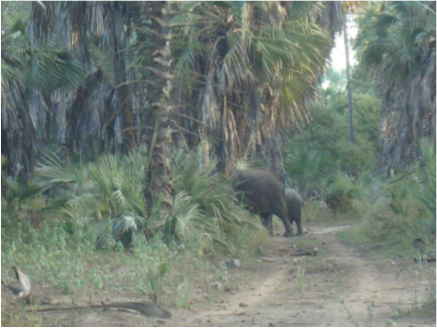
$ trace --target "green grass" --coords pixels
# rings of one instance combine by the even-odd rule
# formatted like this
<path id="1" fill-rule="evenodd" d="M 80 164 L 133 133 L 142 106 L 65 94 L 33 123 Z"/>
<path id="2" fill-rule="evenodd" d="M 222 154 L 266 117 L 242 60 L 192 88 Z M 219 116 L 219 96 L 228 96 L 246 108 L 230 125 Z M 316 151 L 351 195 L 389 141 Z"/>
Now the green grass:
<path id="1" fill-rule="evenodd" d="M 153 228 L 155 221 L 154 212 L 148 217 L 142 193 L 144 159 L 140 154 L 119 158 L 108 155 L 89 165 L 65 164 L 53 154 L 37 171 L 27 186 L 14 179 L 8 178 L 6 192 L 2 194 L 2 243 L 1 273 L 6 282 L 14 282 L 14 278 L 10 266 L 16 263 L 33 283 L 32 295 L 36 298 L 68 296 L 72 303 L 84 303 L 102 300 L 104 295 L 120 293 L 131 298 L 145 297 L 157 303 L 189 308 L 193 286 L 203 286 L 209 304 L 213 304 L 216 293 L 228 285 L 229 277 L 225 262 L 232 258 L 249 259 L 260 252 L 269 239 L 267 231 L 261 226 L 259 218 L 253 216 L 237 203 L 230 182 L 218 173 L 213 173 L 214 163 L 207 167 L 202 167 L 193 154 L 176 153 L 173 163 L 176 199 L 172 216 L 159 228 Z M 23 317 L 17 308 L 12 308 L 2 319 L 3 325 L 42 325 L 38 315 Z M 122 243 L 125 232 L 130 233 L 131 245 Z M 10 298 L 2 298 L 2 308 L 11 305 Z M 143 231 L 148 228 L 147 238 Z"/>
<path id="2" fill-rule="evenodd" d="M 416 300 L 410 308 L 404 309 L 399 308 L 395 310 L 391 313 L 390 320 L 394 322 L 399 319 L 406 318 L 418 318 L 428 320 L 431 325 L 435 325 L 436 309 L 436 287 L 435 272 L 435 268 L 432 268 L 433 274 L 429 275 L 428 278 L 423 277 L 423 273 L 421 265 L 418 265 L 416 279 L 415 284 L 420 283 L 422 279 L 429 279 L 430 288 L 428 293 L 425 299 L 420 303 Z"/>

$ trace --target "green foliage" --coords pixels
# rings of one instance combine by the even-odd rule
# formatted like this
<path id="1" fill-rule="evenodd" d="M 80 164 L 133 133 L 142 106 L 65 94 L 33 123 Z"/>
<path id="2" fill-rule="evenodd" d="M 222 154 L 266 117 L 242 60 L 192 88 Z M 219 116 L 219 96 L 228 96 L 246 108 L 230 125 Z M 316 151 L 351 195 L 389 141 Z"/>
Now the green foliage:
<path id="1" fill-rule="evenodd" d="M 424 167 L 422 175 L 422 189 L 411 190 L 411 193 L 421 201 L 425 205 L 426 205 L 433 216 L 436 217 L 436 165 L 435 140 L 431 139 L 423 139 L 421 142 L 422 153 L 424 162 Z"/>
<path id="2" fill-rule="evenodd" d="M 33 87 L 49 93 L 59 88 L 75 87 L 80 83 L 86 72 L 78 62 L 53 39 L 44 46 L 39 46 L 32 43 L 26 33 L 27 18 L 20 16 L 14 19 L 8 18 L 8 23 L 2 32 L 2 92 L 11 92 L 14 85 L 22 87 Z"/>
<path id="3" fill-rule="evenodd" d="M 40 197 L 41 193 L 50 193 L 50 198 L 44 200 L 46 204 L 37 210 L 39 221 L 43 220 L 42 211 L 61 212 L 68 233 L 73 233 L 78 226 L 92 227 L 97 236 L 98 247 L 121 250 L 130 244 L 133 232 L 146 232 L 150 237 L 161 230 L 168 241 L 175 239 L 185 244 L 197 243 L 195 247 L 201 253 L 214 250 L 229 251 L 236 249 L 235 244 L 247 235 L 264 233 L 259 220 L 251 216 L 248 212 L 238 205 L 230 182 L 225 180 L 220 173 L 214 172 L 215 162 L 203 168 L 194 154 L 185 154 L 181 151 L 175 154 L 173 165 L 176 198 L 173 212 L 163 226 L 157 214 L 159 203 L 154 207 L 148 217 L 143 192 L 145 156 L 137 154 L 121 158 L 110 155 L 105 155 L 95 162 L 87 165 L 76 165 L 66 163 L 54 154 L 48 155 L 38 166 L 27 188 L 9 179 L 9 190 L 6 195 L 4 208 L 12 214 L 23 207 L 23 201 L 26 197 L 30 200 Z"/>
<path id="4" fill-rule="evenodd" d="M 212 161 L 207 167 L 202 167 L 195 153 L 186 155 L 181 151 L 175 155 L 175 162 L 173 167 L 175 180 L 175 190 L 179 198 L 178 202 L 185 204 L 185 214 L 181 215 L 176 207 L 172 216 L 173 228 L 181 238 L 186 239 L 192 234 L 204 234 L 218 246 L 227 248 L 234 244 L 244 231 L 252 231 L 259 234 L 262 230 L 259 220 L 254 218 L 245 210 L 241 207 L 237 205 L 237 201 L 230 181 L 226 181 L 220 173 L 214 172 L 216 163 Z M 189 228 L 186 224 L 190 224 Z"/>
<path id="5" fill-rule="evenodd" d="M 38 167 L 28 186 L 8 178 L 15 187 L 10 189 L 2 200 L 2 276 L 9 276 L 7 269 L 13 264 L 17 264 L 29 277 L 34 285 L 43 285 L 54 293 L 69 294 L 74 301 L 76 297 L 94 298 L 98 291 L 120 292 L 128 291 L 137 297 L 149 296 L 156 302 L 174 303 L 178 307 L 189 307 L 192 287 L 200 284 L 204 285 L 208 300 L 212 305 L 215 291 L 224 288 L 228 281 L 227 267 L 223 262 L 211 262 L 211 255 L 225 254 L 240 258 L 253 254 L 268 237 L 259 220 L 237 204 L 231 184 L 218 173 L 213 171 L 215 163 L 205 167 L 198 163 L 196 154 L 174 153 L 173 166 L 176 196 L 174 211 L 164 226 L 155 226 L 156 211 L 152 209 L 152 216 L 147 217 L 141 186 L 144 180 L 144 162 L 148 159 L 143 155 L 132 155 L 121 159 L 107 154 L 94 163 L 77 165 L 65 162 L 55 155 L 50 155 Z M 130 251 L 126 252 L 122 237 L 127 230 L 130 234 Z M 21 197 L 30 186 L 37 191 L 26 197 Z"/>
<path id="6" fill-rule="evenodd" d="M 287 172 L 294 185 L 296 185 L 300 191 L 306 195 L 308 195 L 316 190 L 320 190 L 322 180 L 335 168 L 335 162 L 332 156 L 327 152 L 313 150 L 309 147 L 293 148 L 289 147 L 294 150 L 287 154 L 286 161 Z"/>
<path id="7" fill-rule="evenodd" d="M 313 88 L 312 81 L 317 80 L 317 75 L 325 66 L 332 44 L 332 39 L 326 30 L 309 17 L 315 16 L 325 9 L 325 4 L 316 4 L 308 3 L 308 7 L 318 7 L 317 12 L 298 7 L 289 10 L 285 5 L 273 2 L 181 2 L 179 6 L 180 12 L 174 16 L 175 27 L 172 31 L 173 37 L 171 43 L 172 54 L 175 58 L 175 68 L 176 80 L 183 81 L 181 86 L 187 96 L 191 94 L 196 95 L 188 102 L 199 103 L 205 93 L 198 86 L 206 85 L 210 92 L 207 100 L 215 104 L 220 103 L 225 95 L 240 108 L 247 108 L 247 98 L 242 96 L 259 91 L 261 104 L 267 108 L 271 106 L 271 98 L 262 96 L 274 83 L 279 86 L 270 90 L 279 100 L 279 113 L 283 118 L 296 124 L 304 119 L 306 115 L 304 103 L 307 91 Z M 147 62 L 146 52 L 141 50 L 150 46 L 142 41 L 146 37 L 142 37 L 138 45 L 138 62 Z M 209 114 L 204 111 L 200 114 L 213 121 L 216 114 Z M 223 17 L 229 17 L 228 22 L 223 21 Z M 271 12 L 278 12 L 274 19 Z M 208 17 L 205 21 L 205 13 L 209 13 Z M 214 109 L 215 105 L 207 107 Z"/>
<path id="8" fill-rule="evenodd" d="M 340 71 L 336 71 L 331 66 L 325 73 L 323 78 L 323 82 L 322 84 L 325 90 L 323 91 L 328 99 L 344 92 L 347 84 L 346 68 Z"/>
<path id="9" fill-rule="evenodd" d="M 352 68 L 352 88 L 353 94 L 364 94 L 376 97 L 378 93 L 377 92 L 376 82 L 373 78 L 369 76 L 368 71 L 362 66 L 358 65 Z"/>
<path id="10" fill-rule="evenodd" d="M 357 177 L 365 172 L 373 170 L 378 159 L 377 144 L 379 120 L 379 101 L 368 95 L 359 95 L 355 96 L 357 117 L 356 123 L 357 129 L 356 143 L 352 144 L 349 140 L 347 102 L 346 96 L 340 93 L 330 99 L 327 107 L 323 109 L 319 106 L 313 109 L 313 120 L 304 129 L 302 133 L 292 138 L 286 150 L 285 157 L 286 171 L 294 186 L 306 197 L 310 195 L 317 195 L 326 201 L 335 208 L 350 205 L 350 200 L 354 199 L 363 194 L 362 187 L 357 184 Z M 341 192 L 338 188 L 346 188 Z"/>
<path id="11" fill-rule="evenodd" d="M 373 96 L 365 94 L 353 94 L 354 117 L 355 129 L 357 134 L 369 141 L 376 147 L 378 145 L 379 133 L 379 126 L 381 122 L 380 109 L 381 111 L 381 101 L 377 98 Z M 344 118 L 348 117 L 348 103 L 347 96 L 344 92 L 336 97 L 332 97 L 328 104 L 328 110 L 334 111 L 340 114 Z"/>
<path id="12" fill-rule="evenodd" d="M 426 225 L 432 234 L 436 235 L 436 163 L 435 140 L 431 139 L 421 139 L 421 148 L 423 161 L 421 170 L 417 176 L 412 176 L 405 186 L 409 194 L 410 194 L 427 208 L 429 212 L 424 218 Z"/>
<path id="13" fill-rule="evenodd" d="M 429 6 L 419 2 L 410 1 L 404 2 L 395 1 L 383 3 L 374 3 L 361 15 L 358 23 L 360 28 L 355 44 L 360 64 L 369 69 L 376 75 L 382 73 L 386 83 L 395 84 L 402 84 L 412 76 L 421 66 L 420 54 L 423 50 L 422 46 L 430 43 L 435 42 L 435 4 L 430 2 Z"/>
<path id="14" fill-rule="evenodd" d="M 326 181 L 326 187 L 323 189 L 324 197 L 323 197 L 330 208 L 337 209 L 343 207 L 350 207 L 353 200 L 363 198 L 365 190 L 362 184 L 358 181 L 354 181 L 344 173 L 338 172 L 336 176 L 333 176 Z"/>
<path id="15" fill-rule="evenodd" d="M 400 255 L 405 256 L 408 254 L 412 257 L 417 255 L 415 250 L 412 245 L 412 241 L 419 236 L 422 236 L 424 240 L 430 240 L 429 230 L 423 217 L 425 213 L 424 207 L 409 195 L 395 192 L 401 186 L 397 185 L 388 190 L 382 189 L 376 202 L 368 202 L 359 215 L 363 223 L 356 230 L 342 233 L 344 238 L 349 241 L 359 244 L 365 244 L 371 247 L 378 247 L 378 254 L 382 256 L 393 257 Z"/>
<path id="16" fill-rule="evenodd" d="M 351 143 L 349 139 L 349 123 L 348 102 L 345 90 L 344 73 L 330 70 L 324 75 L 324 82 L 325 90 L 319 89 L 320 96 L 325 98 L 325 104 L 319 103 L 314 104 L 312 110 L 312 121 L 304 127 L 302 133 L 292 138 L 287 148 L 284 156 L 287 173 L 292 183 L 305 197 L 313 196 L 325 201 L 333 209 L 351 210 L 357 204 L 356 200 L 362 198 L 366 193 L 367 184 L 361 180 L 361 176 L 365 177 L 368 172 L 375 172 L 376 165 L 379 161 L 379 138 L 380 112 L 381 104 L 380 100 L 369 94 L 353 94 L 356 143 Z"/>
<path id="17" fill-rule="evenodd" d="M 368 200 L 361 214 L 363 218 L 363 223 L 356 231 L 344 233 L 345 237 L 358 243 L 367 243 L 384 247 L 382 253 L 393 257 L 399 254 L 417 256 L 416 251 L 411 244 L 414 239 L 421 238 L 431 245 L 435 245 L 436 220 L 435 211 L 436 202 L 435 167 L 435 150 L 434 141 L 422 140 L 422 149 L 424 161 L 423 166 L 413 165 L 399 177 L 382 182 L 379 188 L 375 190 L 376 196 L 373 201 Z"/>

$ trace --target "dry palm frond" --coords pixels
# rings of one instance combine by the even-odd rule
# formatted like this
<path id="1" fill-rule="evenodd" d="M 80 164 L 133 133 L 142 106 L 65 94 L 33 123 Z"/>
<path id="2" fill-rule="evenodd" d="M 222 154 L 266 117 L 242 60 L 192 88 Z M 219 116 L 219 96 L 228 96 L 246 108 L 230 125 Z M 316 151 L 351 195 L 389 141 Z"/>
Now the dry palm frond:
<path id="1" fill-rule="evenodd" d="M 395 2 L 387 5 L 375 5 L 365 12 L 360 21 L 362 28 L 357 38 L 357 47 L 361 64 L 365 66 L 376 79 L 381 95 L 384 99 L 382 109 L 383 119 L 381 127 L 382 141 L 384 147 L 383 164 L 387 167 L 389 172 L 391 168 L 398 169 L 416 160 L 420 155 L 419 141 L 422 137 L 435 136 L 435 116 L 436 100 L 435 79 L 436 70 L 435 23 L 435 14 L 422 6 L 417 2 L 399 3 Z M 430 3 L 431 9 L 435 8 L 435 3 Z"/>
<path id="2" fill-rule="evenodd" d="M 308 5 L 309 11 L 301 15 L 311 15 L 312 24 L 304 17 L 297 15 L 299 4 L 290 5 L 277 2 L 263 3 L 208 3 L 183 5 L 184 13 L 176 16 L 175 20 L 181 26 L 186 23 L 186 27 L 175 27 L 173 44 L 176 57 L 175 70 L 176 80 L 182 78 L 184 92 L 178 92 L 186 102 L 196 104 L 194 115 L 213 127 L 190 126 L 201 131 L 202 140 L 219 140 L 216 148 L 211 142 L 210 152 L 221 157 L 220 166 L 225 172 L 233 166 L 232 162 L 243 156 L 261 157 L 267 165 L 271 164 L 277 169 L 281 170 L 281 147 L 286 128 L 295 127 L 308 118 L 306 104 L 314 91 L 317 81 L 325 66 L 332 44 L 331 35 L 317 24 L 318 18 L 330 4 Z M 338 19 L 342 22 L 342 8 L 340 4 L 325 20 Z M 272 155 L 276 158 L 272 163 L 269 159 Z"/>

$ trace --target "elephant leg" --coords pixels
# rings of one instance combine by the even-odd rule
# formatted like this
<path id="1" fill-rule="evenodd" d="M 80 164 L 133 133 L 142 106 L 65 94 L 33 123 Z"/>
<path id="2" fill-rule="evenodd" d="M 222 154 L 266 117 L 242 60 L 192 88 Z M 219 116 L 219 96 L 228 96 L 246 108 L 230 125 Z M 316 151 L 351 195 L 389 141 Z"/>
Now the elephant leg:
<path id="1" fill-rule="evenodd" d="M 262 219 L 263 224 L 266 228 L 268 231 L 270 236 L 273 236 L 273 227 L 272 222 L 273 214 L 267 213 L 262 213 L 260 215 Z"/>
<path id="2" fill-rule="evenodd" d="M 301 223 L 302 219 L 301 210 L 300 208 L 297 212 L 297 214 L 295 220 L 297 227 L 298 231 L 297 235 L 300 236 L 302 236 L 303 235 L 302 222 Z"/>
<path id="3" fill-rule="evenodd" d="M 273 214 L 277 215 L 282 221 L 285 227 L 286 231 L 284 234 L 284 237 L 293 237 L 294 235 L 293 230 L 290 223 L 288 218 L 287 207 L 285 202 L 284 199 L 278 199 L 273 209 Z"/>

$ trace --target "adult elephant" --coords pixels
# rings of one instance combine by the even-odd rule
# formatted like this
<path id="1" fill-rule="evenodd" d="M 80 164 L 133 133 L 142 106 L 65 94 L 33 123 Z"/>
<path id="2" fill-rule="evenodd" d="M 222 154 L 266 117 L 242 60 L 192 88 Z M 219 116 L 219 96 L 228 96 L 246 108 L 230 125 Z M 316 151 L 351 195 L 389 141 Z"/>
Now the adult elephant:
<path id="1" fill-rule="evenodd" d="M 249 206 L 249 209 L 252 213 L 261 215 L 264 225 L 268 222 L 270 217 L 274 214 L 280 218 L 284 224 L 286 231 L 284 235 L 286 237 L 291 237 L 293 234 L 290 222 L 289 222 L 287 214 L 287 208 L 284 197 L 284 193 L 285 191 L 283 183 L 275 174 L 265 169 L 248 169 L 244 170 L 235 170 L 235 177 L 236 183 L 235 190 L 239 192 L 239 197 L 245 201 Z"/>
<path id="2" fill-rule="evenodd" d="M 290 224 L 296 223 L 298 232 L 297 233 L 298 237 L 303 235 L 302 222 L 302 210 L 304 206 L 304 202 L 302 198 L 296 190 L 289 188 L 285 190 L 285 201 L 287 207 L 288 217 Z M 273 233 L 272 228 L 272 215 L 270 215 L 265 224 L 265 225 L 269 227 L 271 235 Z M 309 222 L 308 217 L 307 220 Z M 293 230 L 292 233 L 293 236 Z"/>

